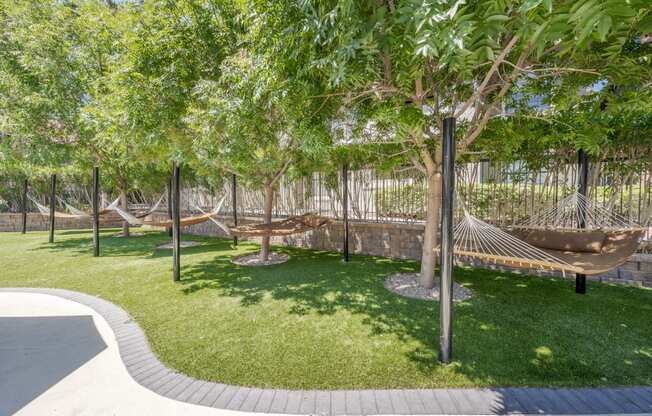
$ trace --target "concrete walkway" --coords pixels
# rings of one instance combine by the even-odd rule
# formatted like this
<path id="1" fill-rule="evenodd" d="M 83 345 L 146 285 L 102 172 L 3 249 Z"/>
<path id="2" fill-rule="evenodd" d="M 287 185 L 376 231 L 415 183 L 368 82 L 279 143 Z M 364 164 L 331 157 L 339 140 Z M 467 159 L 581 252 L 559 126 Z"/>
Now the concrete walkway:
<path id="1" fill-rule="evenodd" d="M 639 414 L 652 414 L 652 387 L 581 389 L 542 389 L 530 388 L 401 390 L 300 391 L 272 390 L 233 386 L 196 380 L 168 369 L 153 355 L 141 330 L 125 311 L 109 302 L 86 294 L 56 289 L 0 289 L 0 414 L 37 415 L 57 414 L 166 415 L 242 414 L 235 411 L 287 414 Z"/>
<path id="2" fill-rule="evenodd" d="M 67 416 L 72 415 L 127 415 L 142 416 L 146 415 L 235 416 L 243 413 L 205 407 L 170 399 L 157 394 L 137 383 L 128 373 L 121 358 L 117 341 L 111 327 L 101 315 L 87 306 L 56 296 L 32 293 L 16 293 L 0 292 L 0 415 L 44 416 L 49 415 Z"/>

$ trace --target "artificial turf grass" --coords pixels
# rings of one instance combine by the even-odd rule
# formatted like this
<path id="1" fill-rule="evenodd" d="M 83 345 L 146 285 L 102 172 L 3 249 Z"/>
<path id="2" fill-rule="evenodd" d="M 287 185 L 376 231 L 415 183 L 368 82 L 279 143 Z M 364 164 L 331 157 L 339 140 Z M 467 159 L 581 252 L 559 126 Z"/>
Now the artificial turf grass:
<path id="1" fill-rule="evenodd" d="M 289 263 L 263 268 L 238 267 L 229 262 L 233 255 L 256 251 L 257 246 L 247 242 L 234 249 L 230 240 L 192 237 L 205 245 L 182 250 L 182 282 L 172 283 L 170 252 L 153 249 L 170 238 L 161 232 L 130 239 L 109 237 L 114 231 L 102 232 L 102 257 L 93 259 L 90 232 L 60 231 L 54 244 L 47 244 L 47 233 L 0 233 L 0 286 L 33 286 L 66 288 L 100 296 L 125 308 L 144 329 L 156 354 L 168 365 L 193 377 L 233 384 L 264 387 L 308 389 L 493 386 L 584 386 L 652 384 L 652 290 L 589 283 L 589 293 L 583 297 L 573 293 L 573 281 L 530 277 L 487 271 L 455 269 L 455 279 L 475 291 L 474 298 L 455 306 L 454 363 L 444 367 L 437 363 L 439 303 L 401 298 L 383 288 L 384 277 L 397 271 L 415 271 L 418 265 L 414 262 L 353 255 L 351 263 L 342 264 L 339 254 L 275 247 L 292 254 Z"/>

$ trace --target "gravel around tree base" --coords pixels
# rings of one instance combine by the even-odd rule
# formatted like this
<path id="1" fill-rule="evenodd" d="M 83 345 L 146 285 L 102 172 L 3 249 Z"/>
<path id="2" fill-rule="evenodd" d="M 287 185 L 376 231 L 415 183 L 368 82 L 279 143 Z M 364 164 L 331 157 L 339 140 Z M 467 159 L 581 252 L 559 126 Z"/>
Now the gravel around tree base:
<path id="1" fill-rule="evenodd" d="M 141 237 L 145 235 L 144 233 L 136 232 L 130 232 L 129 235 L 125 236 L 126 235 L 121 232 L 118 233 L 113 235 L 112 237 L 118 238 L 122 238 Z"/>
<path id="2" fill-rule="evenodd" d="M 181 241 L 180 244 L 181 248 L 195 247 L 201 245 L 201 243 L 196 241 Z M 173 248 L 173 244 L 172 242 L 168 242 L 168 243 L 163 244 L 156 247 L 156 249 L 171 249 Z"/>
<path id="3" fill-rule="evenodd" d="M 250 254 L 236 257 L 232 259 L 232 263 L 243 266 L 251 266 L 255 267 L 262 266 L 266 266 L 284 263 L 288 261 L 290 257 L 287 253 L 282 253 L 270 252 L 269 256 L 267 261 L 261 261 L 259 253 Z"/>
<path id="4" fill-rule="evenodd" d="M 422 287 L 419 283 L 419 273 L 397 273 L 389 276 L 384 283 L 385 288 L 392 292 L 405 297 L 433 301 L 439 300 L 439 279 L 436 279 L 435 286 L 430 289 Z M 455 302 L 463 301 L 472 297 L 473 293 L 471 290 L 454 282 L 453 289 L 453 297 Z"/>

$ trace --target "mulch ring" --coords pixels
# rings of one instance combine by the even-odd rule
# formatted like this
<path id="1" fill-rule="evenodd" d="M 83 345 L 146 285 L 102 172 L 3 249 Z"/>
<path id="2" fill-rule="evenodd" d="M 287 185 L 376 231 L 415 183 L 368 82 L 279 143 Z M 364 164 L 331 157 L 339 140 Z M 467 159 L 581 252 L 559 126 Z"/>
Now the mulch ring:
<path id="1" fill-rule="evenodd" d="M 419 273 L 396 273 L 387 277 L 384 283 L 385 288 L 392 292 L 405 297 L 433 301 L 438 301 L 440 292 L 439 285 L 439 279 L 437 279 L 433 288 L 427 289 L 419 284 Z M 473 292 L 469 289 L 459 284 L 454 282 L 453 287 L 453 298 L 455 302 L 467 300 L 473 296 Z"/>
<path id="2" fill-rule="evenodd" d="M 196 247 L 201 245 L 201 243 L 196 241 L 181 241 L 180 243 L 180 247 L 183 248 Z M 172 249 L 173 247 L 173 243 L 171 242 L 167 242 L 169 243 L 162 244 L 156 247 L 156 249 Z"/>
<path id="3" fill-rule="evenodd" d="M 270 252 L 269 255 L 268 260 L 264 261 L 260 261 L 260 254 L 258 253 L 243 255 L 232 258 L 232 263 L 243 266 L 250 266 L 254 267 L 274 265 L 283 263 L 287 262 L 290 258 L 289 254 L 284 253 Z"/>

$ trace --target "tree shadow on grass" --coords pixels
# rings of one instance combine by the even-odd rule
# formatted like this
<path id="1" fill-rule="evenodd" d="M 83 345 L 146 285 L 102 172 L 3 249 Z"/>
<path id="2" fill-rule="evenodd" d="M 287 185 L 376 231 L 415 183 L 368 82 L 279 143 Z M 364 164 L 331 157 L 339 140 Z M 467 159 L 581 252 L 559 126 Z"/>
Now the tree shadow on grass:
<path id="1" fill-rule="evenodd" d="M 447 370 L 463 374 L 474 383 L 484 385 L 554 385 L 601 384 L 605 372 L 604 365 L 613 362 L 603 355 L 615 346 L 608 341 L 614 329 L 613 322 L 595 318 L 596 301 L 606 311 L 618 306 L 616 302 L 577 297 L 572 291 L 572 282 L 551 279 L 521 276 L 508 273 L 459 268 L 455 270 L 455 279 L 475 291 L 474 297 L 467 301 L 456 304 L 454 340 L 456 363 Z M 263 268 L 236 266 L 225 256 L 217 256 L 210 260 L 184 266 L 182 273 L 182 291 L 189 296 L 198 291 L 214 290 L 225 296 L 238 298 L 243 307 L 260 304 L 267 298 L 291 302 L 287 314 L 304 315 L 310 314 L 331 315 L 342 310 L 362 317 L 362 322 L 370 328 L 371 336 L 390 334 L 402 342 L 417 345 L 405 354 L 421 372 L 427 375 L 443 370 L 437 359 L 439 344 L 439 303 L 402 298 L 384 289 L 383 281 L 389 274 L 399 271 L 416 271 L 417 264 L 412 262 L 354 255 L 350 263 L 341 263 L 339 254 L 286 248 L 276 248 L 291 255 L 290 262 Z M 637 347 L 646 347 L 651 331 L 637 339 L 633 339 L 627 349 L 628 359 L 635 359 L 633 352 Z M 637 364 L 652 369 L 652 359 L 638 357 Z M 608 371 L 611 377 L 620 371 L 615 366 Z M 583 328 L 577 328 L 577 322 L 583 322 Z"/>
<path id="2" fill-rule="evenodd" d="M 184 267 L 182 276 L 183 292 L 189 295 L 201 290 L 218 290 L 223 296 L 238 297 L 243 307 L 259 304 L 267 295 L 275 300 L 291 301 L 288 314 L 304 315 L 309 314 L 332 315 L 342 310 L 362 316 L 363 323 L 369 326 L 371 335 L 392 334 L 402 341 L 419 340 L 422 346 L 411 353 L 410 359 L 418 363 L 423 372 L 431 372 L 437 363 L 438 334 L 436 330 L 439 312 L 439 303 L 414 300 L 394 295 L 384 288 L 383 281 L 387 275 L 399 271 L 411 272 L 416 270 L 416 263 L 388 259 L 358 256 L 352 256 L 350 263 L 342 264 L 339 254 L 304 250 L 285 249 L 276 249 L 291 254 L 290 262 L 279 265 L 255 268 L 234 265 L 229 258 L 217 257 L 211 260 Z"/>
<path id="3" fill-rule="evenodd" d="M 123 257 L 121 256 L 151 258 L 172 257 L 172 250 L 156 249 L 156 247 L 169 242 L 170 238 L 166 233 L 156 232 L 148 232 L 138 237 L 114 237 L 116 230 L 102 232 L 100 236 L 100 256 L 105 257 Z M 93 251 L 92 234 L 82 237 L 76 237 L 81 232 L 74 232 L 59 238 L 55 237 L 55 242 L 51 244 L 46 242 L 31 250 L 67 253 L 73 256 L 92 255 Z M 195 247 L 182 248 L 182 254 L 193 254 L 228 249 L 232 240 L 211 239 L 194 236 L 188 239 L 199 241 L 203 244 Z"/>
<path id="4" fill-rule="evenodd" d="M 80 235 L 92 235 L 92 229 L 87 229 L 66 230 L 56 231 L 55 232 L 55 237 L 57 236 Z M 109 232 L 113 232 L 114 233 L 118 231 L 118 229 L 113 229 L 109 230 L 107 229 L 103 229 L 99 232 L 102 234 L 107 234 L 107 236 Z"/>

